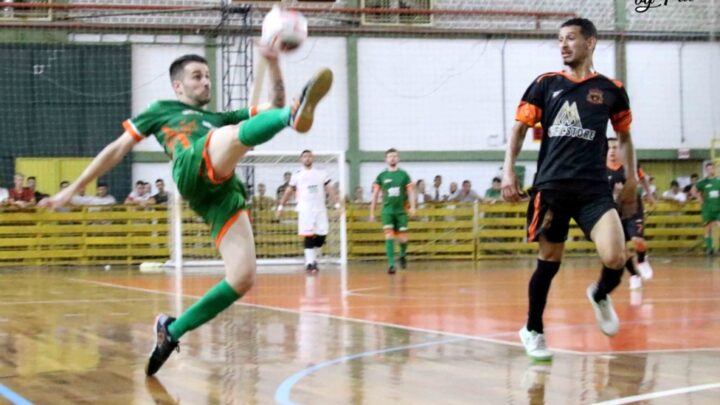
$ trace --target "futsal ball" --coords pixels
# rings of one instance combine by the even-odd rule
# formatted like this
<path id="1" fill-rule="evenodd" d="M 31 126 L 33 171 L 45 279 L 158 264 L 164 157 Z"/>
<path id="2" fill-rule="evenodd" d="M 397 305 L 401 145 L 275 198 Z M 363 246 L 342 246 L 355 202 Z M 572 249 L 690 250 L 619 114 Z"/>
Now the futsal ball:
<path id="1" fill-rule="evenodd" d="M 302 14 L 296 11 L 286 10 L 275 5 L 265 17 L 263 21 L 261 35 L 261 43 L 283 52 L 290 51 L 298 48 L 307 37 L 307 20 Z"/>

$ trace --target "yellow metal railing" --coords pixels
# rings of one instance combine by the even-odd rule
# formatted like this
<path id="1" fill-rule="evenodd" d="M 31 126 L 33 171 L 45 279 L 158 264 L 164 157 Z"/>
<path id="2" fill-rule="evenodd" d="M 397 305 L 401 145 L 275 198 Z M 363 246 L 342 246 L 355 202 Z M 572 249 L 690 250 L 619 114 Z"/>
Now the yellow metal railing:
<path id="1" fill-rule="evenodd" d="M 87 207 L 77 210 L 58 212 L 43 210 L 17 210 L 10 208 L 0 209 L 0 266 L 73 264 L 136 264 L 145 261 L 165 261 L 169 256 L 169 212 L 164 206 L 144 207 L 118 205 L 110 207 Z M 410 253 L 416 260 L 527 257 L 535 255 L 536 245 L 525 243 L 525 218 L 526 204 L 447 204 L 420 208 L 410 223 Z M 701 225 L 700 206 L 694 202 L 682 205 L 668 202 L 662 202 L 646 207 L 646 236 L 650 249 L 656 254 L 702 254 L 703 230 Z M 297 237 L 294 213 L 286 213 L 281 221 L 275 221 L 271 209 L 251 210 L 258 258 L 273 258 L 301 255 L 301 239 Z M 348 251 L 350 259 L 380 259 L 384 257 L 384 236 L 379 222 L 368 222 L 368 205 L 349 205 L 346 210 L 348 225 Z M 217 254 L 211 242 L 207 225 L 197 220 L 187 209 L 183 215 L 183 249 L 187 257 L 211 258 Z M 573 223 L 566 247 L 567 255 L 593 254 L 594 248 Z M 330 242 L 327 249 L 337 249 L 338 243 Z M 331 230 L 331 239 L 338 236 Z"/>

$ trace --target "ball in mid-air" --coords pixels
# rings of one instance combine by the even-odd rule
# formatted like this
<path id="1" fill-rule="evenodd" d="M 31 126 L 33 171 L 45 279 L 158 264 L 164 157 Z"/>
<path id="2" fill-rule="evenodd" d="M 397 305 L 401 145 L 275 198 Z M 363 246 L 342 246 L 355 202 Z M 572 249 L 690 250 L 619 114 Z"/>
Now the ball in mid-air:
<path id="1" fill-rule="evenodd" d="M 308 29 L 307 19 L 300 13 L 296 11 L 282 9 L 275 5 L 268 14 L 264 18 L 262 26 L 261 43 L 283 52 L 290 51 L 298 48 L 304 41 L 307 37 Z"/>

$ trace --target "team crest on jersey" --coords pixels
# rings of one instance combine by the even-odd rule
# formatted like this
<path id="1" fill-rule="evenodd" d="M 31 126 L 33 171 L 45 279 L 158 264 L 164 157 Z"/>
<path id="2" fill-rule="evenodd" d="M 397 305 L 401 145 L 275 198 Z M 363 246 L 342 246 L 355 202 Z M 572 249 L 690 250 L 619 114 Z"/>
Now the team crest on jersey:
<path id="1" fill-rule="evenodd" d="M 602 104 L 604 100 L 603 97 L 603 92 L 599 89 L 595 88 L 593 88 L 588 91 L 587 97 L 587 101 L 593 104 Z"/>

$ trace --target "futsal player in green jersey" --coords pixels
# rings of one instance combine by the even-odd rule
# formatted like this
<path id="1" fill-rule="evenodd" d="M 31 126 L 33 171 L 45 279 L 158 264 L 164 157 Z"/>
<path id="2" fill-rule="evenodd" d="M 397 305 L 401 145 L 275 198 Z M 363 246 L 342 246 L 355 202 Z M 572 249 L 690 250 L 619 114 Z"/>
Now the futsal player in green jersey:
<path id="1" fill-rule="evenodd" d="M 409 216 L 415 216 L 415 191 L 409 174 L 398 167 L 399 157 L 397 150 L 393 148 L 386 151 L 385 158 L 388 167 L 378 175 L 373 184 L 373 192 L 371 200 L 370 217 L 372 223 L 375 219 L 375 208 L 377 204 L 377 199 L 381 192 L 383 197 L 383 206 L 381 210 L 381 219 L 385 235 L 386 253 L 389 267 L 388 274 L 395 274 L 394 247 L 394 242 L 396 238 L 400 246 L 400 254 L 399 259 L 401 268 L 405 269 L 407 265 L 408 223 L 408 213 L 405 208 L 409 207 Z"/>
<path id="2" fill-rule="evenodd" d="M 710 256 L 714 254 L 712 231 L 713 225 L 720 220 L 720 178 L 716 177 L 715 170 L 715 165 L 712 161 L 705 164 L 706 177 L 698 182 L 692 189 L 692 193 L 695 194 L 702 205 L 702 216 L 705 229 L 705 244 L 706 254 Z"/>
<path id="3" fill-rule="evenodd" d="M 254 284 L 256 269 L 254 240 L 246 206 L 247 197 L 243 186 L 234 173 L 237 163 L 251 148 L 269 141 L 284 128 L 291 127 L 302 134 L 312 127 L 314 110 L 318 102 L 325 96 L 332 84 L 332 71 L 322 68 L 308 83 L 292 106 L 286 106 L 284 85 L 276 51 L 262 46 L 260 53 L 266 59 L 272 87 L 271 102 L 221 114 L 204 110 L 211 97 L 211 81 L 207 61 L 199 55 L 183 55 L 170 65 L 170 78 L 177 100 L 156 101 L 145 111 L 123 123 L 126 132 L 102 150 L 79 177 L 69 186 L 48 200 L 46 206 L 57 207 L 66 204 L 77 191 L 118 164 L 137 142 L 153 134 L 172 161 L 172 173 L 179 192 L 189 204 L 211 227 L 211 235 L 224 261 L 225 277 L 176 319 L 162 313 L 155 319 L 154 330 L 156 340 L 145 369 L 147 375 L 155 374 L 174 350 L 178 348 L 180 338 L 186 333 L 209 321 L 244 295 Z"/>

